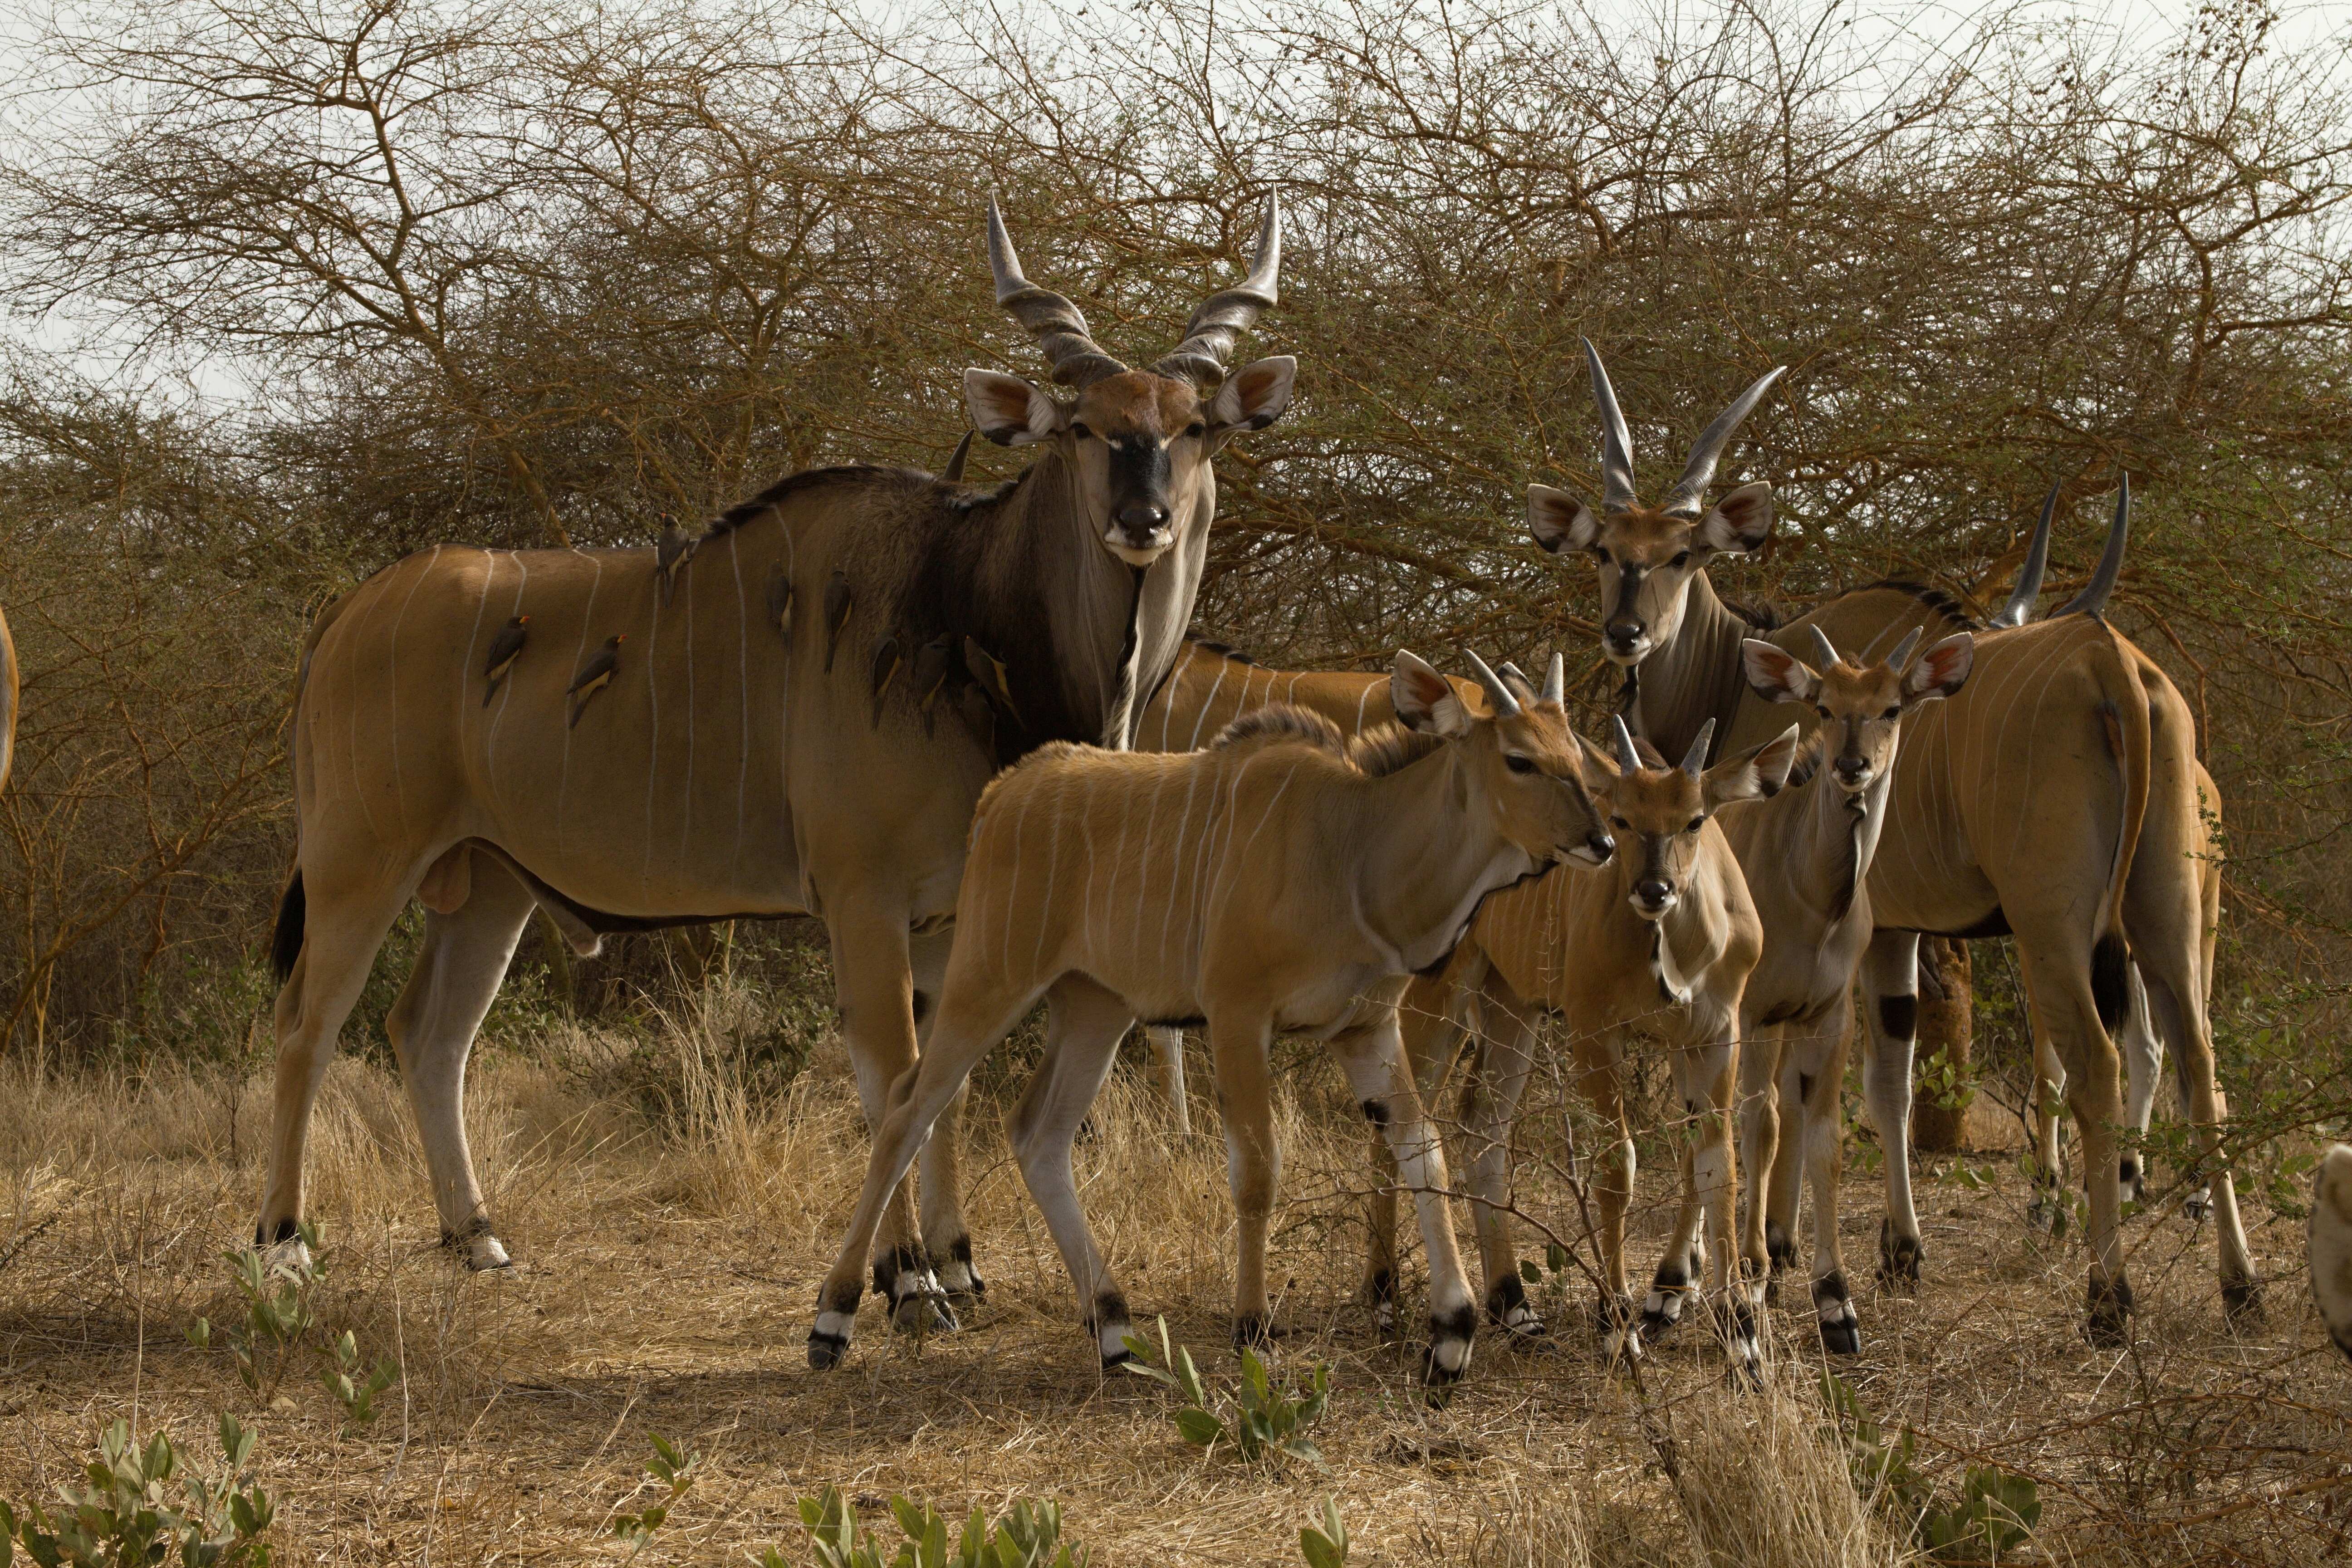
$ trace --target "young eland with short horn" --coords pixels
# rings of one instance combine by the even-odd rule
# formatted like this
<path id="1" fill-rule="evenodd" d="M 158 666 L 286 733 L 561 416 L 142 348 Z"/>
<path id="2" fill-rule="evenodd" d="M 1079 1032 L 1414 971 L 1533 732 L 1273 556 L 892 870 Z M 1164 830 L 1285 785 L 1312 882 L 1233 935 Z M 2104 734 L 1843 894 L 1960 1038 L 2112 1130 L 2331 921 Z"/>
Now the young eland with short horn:
<path id="1" fill-rule="evenodd" d="M 1467 1368 L 1475 1318 L 1447 1211 L 1445 1162 L 1399 1045 L 1396 1000 L 1412 973 L 1444 963 L 1488 896 L 1565 858 L 1604 863 L 1615 847 L 1585 786 L 1586 768 L 1554 685 L 1523 701 L 1471 655 L 1492 709 L 1480 716 L 1426 663 L 1400 652 L 1392 674 L 1394 708 L 1407 726 L 1349 744 L 1328 721 L 1295 709 L 1271 708 L 1233 725 L 1208 751 L 1160 755 L 1051 746 L 992 784 L 977 812 L 938 1020 L 916 1068 L 893 1086 L 854 1218 L 823 1288 L 808 1349 L 814 1366 L 837 1365 L 845 1350 L 885 1203 L 970 1072 L 1042 996 L 1052 1005 L 1044 1059 L 1007 1128 L 1017 1160 L 1059 1247 L 1104 1363 L 1125 1360 L 1129 1312 L 1088 1227 L 1071 1174 L 1071 1143 L 1133 1020 L 1206 1022 L 1239 1227 L 1234 1332 L 1244 1342 L 1267 1332 L 1266 1235 L 1279 1171 L 1267 1054 L 1276 1033 L 1325 1040 L 1414 1195 L 1432 1274 L 1427 1378 L 1449 1382 Z"/>

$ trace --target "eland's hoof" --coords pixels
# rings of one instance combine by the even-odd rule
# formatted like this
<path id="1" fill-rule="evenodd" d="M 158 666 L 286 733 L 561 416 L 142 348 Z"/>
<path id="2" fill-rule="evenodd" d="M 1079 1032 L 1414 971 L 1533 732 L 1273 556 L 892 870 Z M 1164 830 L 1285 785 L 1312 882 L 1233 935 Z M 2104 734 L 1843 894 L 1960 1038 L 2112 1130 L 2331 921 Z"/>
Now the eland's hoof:
<path id="1" fill-rule="evenodd" d="M 2250 1279 L 2223 1280 L 2221 1289 L 2226 1319 L 2233 1328 L 2250 1326 L 2263 1321 L 2266 1316 L 2260 1280 Z"/>
<path id="2" fill-rule="evenodd" d="M 1423 1382 L 1429 1387 L 1441 1387 L 1456 1382 L 1465 1374 L 1470 1365 L 1476 1317 L 1475 1310 L 1467 1302 L 1451 1311 L 1432 1314 L 1429 1324 L 1430 1341 L 1423 1361 Z"/>
<path id="3" fill-rule="evenodd" d="M 2088 1289 L 2084 1332 L 2091 1344 L 2103 1348 L 2116 1348 L 2129 1342 L 2129 1319 L 2135 1310 L 2133 1296 L 2127 1279 L 2118 1279 L 2111 1280 L 2093 1278 Z"/>
<path id="4" fill-rule="evenodd" d="M 944 1294 L 934 1287 L 898 1298 L 892 1303 L 890 1316 L 893 1331 L 898 1333 L 920 1336 L 934 1333 L 951 1333 L 960 1330 L 961 1324 Z"/>
<path id="5" fill-rule="evenodd" d="M 2182 1214 L 2194 1224 L 2201 1224 L 2208 1215 L 2211 1206 L 2210 1188 L 2200 1188 L 2185 1198 L 2182 1204 Z"/>
<path id="6" fill-rule="evenodd" d="M 1901 1235 L 1895 1231 L 1891 1219 L 1882 1219 L 1878 1276 L 1883 1288 L 1897 1291 L 1906 1290 L 1918 1284 L 1924 1255 L 1924 1245 L 1919 1237 Z"/>
<path id="7" fill-rule="evenodd" d="M 807 1352 L 810 1367 L 820 1372 L 831 1371 L 838 1367 L 845 1357 L 848 1341 L 843 1335 L 813 1330 L 808 1342 Z"/>

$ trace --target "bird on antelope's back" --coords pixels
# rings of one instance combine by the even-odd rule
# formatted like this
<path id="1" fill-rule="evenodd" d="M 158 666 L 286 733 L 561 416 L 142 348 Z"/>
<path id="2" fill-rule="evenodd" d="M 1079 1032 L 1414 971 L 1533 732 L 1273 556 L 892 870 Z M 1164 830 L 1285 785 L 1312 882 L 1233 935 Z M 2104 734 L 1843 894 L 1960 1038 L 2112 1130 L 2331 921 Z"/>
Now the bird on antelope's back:
<path id="1" fill-rule="evenodd" d="M 482 706 L 488 707 L 522 651 L 528 637 L 529 615 L 519 615 L 512 617 L 495 637 L 486 662 L 487 689 Z"/>
<path id="2" fill-rule="evenodd" d="M 618 651 L 626 637 L 618 633 L 608 639 L 599 651 L 583 665 L 566 691 L 572 702 L 569 726 L 575 728 L 590 699 L 609 683 L 616 670 Z"/>

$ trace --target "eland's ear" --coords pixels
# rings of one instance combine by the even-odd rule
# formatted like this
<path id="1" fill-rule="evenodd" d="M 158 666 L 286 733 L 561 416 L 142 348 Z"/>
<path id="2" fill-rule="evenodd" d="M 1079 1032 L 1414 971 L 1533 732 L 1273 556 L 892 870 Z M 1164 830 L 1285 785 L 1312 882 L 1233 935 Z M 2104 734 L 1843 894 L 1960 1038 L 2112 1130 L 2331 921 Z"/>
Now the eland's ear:
<path id="1" fill-rule="evenodd" d="M 985 437 L 1001 446 L 1016 447 L 1044 441 L 1061 432 L 1067 424 L 1067 412 L 1040 389 L 1018 377 L 972 367 L 964 373 L 965 399 L 973 424 Z"/>
<path id="2" fill-rule="evenodd" d="M 1759 638 L 1747 638 L 1742 643 L 1742 667 L 1749 685 L 1759 695 L 1774 702 L 1813 703 L 1820 690 L 1820 679 L 1814 670 L 1778 646 Z"/>
<path id="3" fill-rule="evenodd" d="M 1778 737 L 1720 762 L 1702 776 L 1703 795 L 1710 809 L 1745 800 L 1769 798 L 1781 790 L 1794 763 L 1800 743 L 1800 728 L 1792 724 Z"/>
<path id="4" fill-rule="evenodd" d="M 1600 528 L 1599 519 L 1584 502 L 1568 492 L 1545 485 L 1530 484 L 1527 495 L 1528 522 L 1530 534 L 1542 548 L 1554 554 L 1583 552 L 1591 549 L 1597 540 Z"/>
<path id="5" fill-rule="evenodd" d="M 1773 493 L 1769 482 L 1756 481 L 1739 487 L 1722 497 L 1700 521 L 1696 542 L 1706 550 L 1747 552 L 1759 549 L 1769 535 L 1774 522 Z"/>
<path id="6" fill-rule="evenodd" d="M 1957 693 L 1968 679 L 1973 661 L 1973 636 L 1968 632 L 1959 632 L 1938 641 L 1918 657 L 1903 677 L 1903 694 L 1907 703 L 1939 700 Z"/>
<path id="7" fill-rule="evenodd" d="M 1205 416 L 1214 435 L 1221 437 L 1243 431 L 1255 431 L 1271 424 L 1285 411 L 1294 389 L 1297 363 L 1295 357 L 1283 355 L 1258 360 L 1229 374 L 1209 404 Z"/>
<path id="8" fill-rule="evenodd" d="M 1395 658 L 1391 679 L 1391 700 L 1400 721 L 1412 730 L 1453 740 L 1469 731 L 1472 716 L 1453 685 L 1423 660 L 1402 648 Z"/>
<path id="9" fill-rule="evenodd" d="M 1580 733 L 1575 735 L 1583 777 L 1588 789 L 1596 795 L 1605 793 L 1622 777 L 1622 770 L 1616 760 L 1605 750 Z"/>

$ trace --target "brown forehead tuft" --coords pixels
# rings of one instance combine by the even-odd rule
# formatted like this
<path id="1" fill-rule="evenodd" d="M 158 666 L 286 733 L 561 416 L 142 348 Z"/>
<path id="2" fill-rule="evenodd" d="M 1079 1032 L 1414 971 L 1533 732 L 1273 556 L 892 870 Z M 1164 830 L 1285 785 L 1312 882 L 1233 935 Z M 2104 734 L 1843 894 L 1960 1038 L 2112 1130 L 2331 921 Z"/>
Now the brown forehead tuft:
<path id="1" fill-rule="evenodd" d="M 1672 765 L 1663 770 L 1647 768 L 1620 777 L 1612 794 L 1616 811 L 1647 831 L 1679 831 L 1705 807 L 1701 781 Z"/>
<path id="2" fill-rule="evenodd" d="M 1129 371 L 1094 384 L 1082 393 L 1077 405 L 1081 416 L 1108 434 L 1130 431 L 1148 432 L 1164 437 L 1181 431 L 1194 419 L 1200 405 L 1199 393 L 1188 383 L 1144 371 Z"/>
<path id="3" fill-rule="evenodd" d="M 1628 510 L 1608 514 L 1603 522 L 1603 535 L 1613 549 L 1646 555 L 1660 552 L 1669 554 L 1685 546 L 1696 524 L 1694 520 L 1637 506 Z"/>
<path id="4" fill-rule="evenodd" d="M 1859 670 L 1843 663 L 1820 673 L 1822 677 L 1821 705 L 1836 710 L 1854 710 L 1871 717 L 1901 699 L 1901 677 L 1880 662 Z"/>

